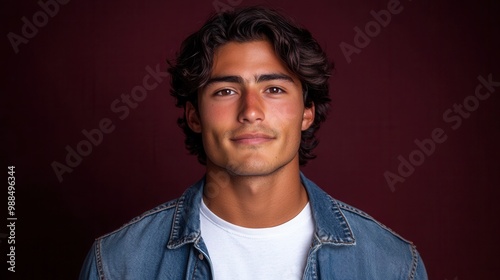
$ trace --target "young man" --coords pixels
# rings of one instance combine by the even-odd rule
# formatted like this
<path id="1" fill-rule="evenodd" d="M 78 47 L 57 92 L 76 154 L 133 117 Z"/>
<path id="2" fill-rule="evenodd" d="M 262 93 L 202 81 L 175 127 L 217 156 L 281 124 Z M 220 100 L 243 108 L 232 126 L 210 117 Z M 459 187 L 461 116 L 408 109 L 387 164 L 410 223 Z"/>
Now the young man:
<path id="1" fill-rule="evenodd" d="M 423 263 L 414 246 L 362 212 L 330 197 L 300 172 L 298 167 L 314 157 L 312 150 L 317 144 L 314 134 L 325 117 L 329 102 L 328 81 L 330 66 L 324 53 L 309 32 L 296 26 L 276 12 L 265 8 L 253 7 L 214 16 L 198 31 L 186 39 L 176 60 L 170 64 L 173 95 L 186 114 L 178 121 L 186 135 L 186 146 L 206 167 L 206 177 L 188 189 L 180 198 L 160 206 L 135 219 L 117 231 L 97 239 L 88 256 L 79 279 L 407 279 L 427 279 Z"/>

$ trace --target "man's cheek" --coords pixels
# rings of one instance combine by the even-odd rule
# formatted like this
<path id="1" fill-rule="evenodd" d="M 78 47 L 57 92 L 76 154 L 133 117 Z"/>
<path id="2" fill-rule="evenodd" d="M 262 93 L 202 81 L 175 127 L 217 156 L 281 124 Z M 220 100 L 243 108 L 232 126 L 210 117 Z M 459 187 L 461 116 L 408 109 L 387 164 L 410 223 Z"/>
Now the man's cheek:
<path id="1" fill-rule="evenodd" d="M 291 105 L 287 104 L 281 104 L 283 105 L 272 106 L 271 111 L 276 118 L 277 119 L 281 121 L 290 122 L 296 119 L 303 114 L 303 109 L 296 106 Z"/>
<path id="2" fill-rule="evenodd" d="M 215 103 L 211 103 L 206 106 L 206 114 L 205 112 L 206 117 L 211 119 L 214 121 L 221 121 L 221 120 L 229 118 L 230 116 L 234 116 L 236 114 L 235 109 L 233 105 L 225 102 L 221 103 L 219 103 L 213 102 Z"/>

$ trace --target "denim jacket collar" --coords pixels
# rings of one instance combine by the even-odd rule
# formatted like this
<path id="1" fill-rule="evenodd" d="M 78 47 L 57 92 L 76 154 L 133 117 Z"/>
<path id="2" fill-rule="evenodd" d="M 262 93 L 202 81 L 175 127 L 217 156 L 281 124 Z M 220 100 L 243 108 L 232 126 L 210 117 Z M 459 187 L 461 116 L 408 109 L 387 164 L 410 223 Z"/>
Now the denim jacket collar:
<path id="1" fill-rule="evenodd" d="M 307 191 L 312 211 L 313 218 L 315 222 L 315 240 L 313 245 L 329 244 L 334 245 L 355 245 L 355 239 L 348 222 L 336 201 L 301 173 L 301 180 Z M 188 243 L 196 243 L 200 240 L 201 234 L 199 213 L 205 180 L 204 178 L 186 190 L 178 200 L 177 207 L 175 211 L 174 218 L 169 240 L 167 244 L 167 248 L 174 249 L 182 246 Z"/>

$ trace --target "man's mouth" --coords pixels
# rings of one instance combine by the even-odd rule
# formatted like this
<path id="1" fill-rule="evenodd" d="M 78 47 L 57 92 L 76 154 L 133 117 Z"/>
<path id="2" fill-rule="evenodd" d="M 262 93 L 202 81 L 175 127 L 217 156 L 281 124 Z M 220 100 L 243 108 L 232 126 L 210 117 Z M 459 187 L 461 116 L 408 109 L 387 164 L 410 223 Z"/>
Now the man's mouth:
<path id="1" fill-rule="evenodd" d="M 239 134 L 231 138 L 230 140 L 235 143 L 239 144 L 243 144 L 254 145 L 263 143 L 271 141 L 275 139 L 275 137 L 267 134 L 261 133 L 247 133 L 243 134 Z"/>

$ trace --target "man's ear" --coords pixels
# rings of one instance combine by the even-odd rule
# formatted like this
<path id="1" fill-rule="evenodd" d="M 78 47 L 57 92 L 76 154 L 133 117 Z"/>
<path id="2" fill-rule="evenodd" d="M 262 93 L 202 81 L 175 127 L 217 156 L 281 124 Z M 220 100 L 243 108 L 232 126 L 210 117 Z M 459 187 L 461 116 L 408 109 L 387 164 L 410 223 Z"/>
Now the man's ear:
<path id="1" fill-rule="evenodd" d="M 197 133 L 201 133 L 201 124 L 198 112 L 191 102 L 187 102 L 185 106 L 185 115 L 188 126 L 195 132 Z"/>
<path id="2" fill-rule="evenodd" d="M 305 108 L 304 110 L 302 124 L 302 128 L 301 126 L 302 131 L 304 131 L 308 129 L 312 124 L 314 122 L 315 114 L 315 107 L 313 102 L 312 105 L 310 108 Z"/>

